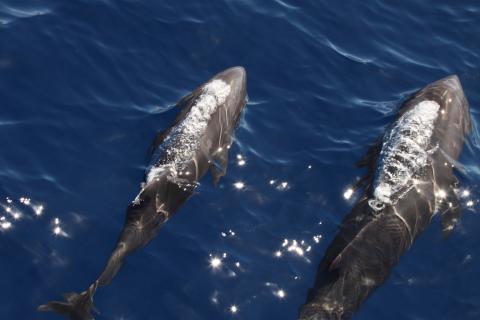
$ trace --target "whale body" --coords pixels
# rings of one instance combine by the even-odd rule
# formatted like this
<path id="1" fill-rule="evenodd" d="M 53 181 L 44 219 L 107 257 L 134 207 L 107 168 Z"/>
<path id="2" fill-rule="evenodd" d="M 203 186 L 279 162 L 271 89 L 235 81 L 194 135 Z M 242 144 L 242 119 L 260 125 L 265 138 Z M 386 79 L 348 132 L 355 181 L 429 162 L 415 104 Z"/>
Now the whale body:
<path id="1" fill-rule="evenodd" d="M 427 226 L 436 213 L 441 214 L 443 230 L 445 237 L 452 231 L 462 212 L 455 193 L 457 180 L 453 174 L 453 167 L 461 152 L 465 137 L 471 130 L 469 107 L 458 77 L 453 75 L 432 83 L 416 93 L 403 103 L 396 121 L 387 131 L 382 140 L 371 148 L 360 164 L 367 167 L 367 174 L 363 181 L 365 191 L 350 213 L 345 217 L 335 238 L 328 248 L 318 268 L 315 284 L 309 291 L 306 303 L 300 308 L 299 319 L 310 320 L 349 319 L 359 307 L 376 288 L 382 285 L 403 254 Z"/>
<path id="2" fill-rule="evenodd" d="M 104 270 L 96 280 L 83 293 L 69 293 L 64 295 L 65 302 L 53 301 L 38 307 L 39 311 L 51 311 L 59 313 L 73 320 L 92 320 L 93 297 L 98 287 L 108 285 L 120 269 L 126 256 L 150 242 L 164 223 L 174 215 L 181 206 L 193 193 L 200 179 L 210 170 L 215 184 L 226 172 L 228 160 L 228 152 L 233 141 L 233 134 L 247 100 L 246 83 L 246 71 L 241 67 L 234 67 L 219 73 L 176 103 L 181 110 L 172 126 L 157 135 L 152 146 L 153 155 L 151 163 L 146 172 L 145 182 L 136 198 L 127 208 L 124 226 Z"/>

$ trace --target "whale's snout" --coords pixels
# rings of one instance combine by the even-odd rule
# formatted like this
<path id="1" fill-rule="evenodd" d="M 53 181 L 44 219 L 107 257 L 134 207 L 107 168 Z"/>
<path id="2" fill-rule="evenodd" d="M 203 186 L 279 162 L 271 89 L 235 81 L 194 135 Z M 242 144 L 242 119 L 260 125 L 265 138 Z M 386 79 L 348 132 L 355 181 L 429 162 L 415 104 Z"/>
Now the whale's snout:
<path id="1" fill-rule="evenodd" d="M 246 71 L 243 67 L 239 66 L 238 66 L 227 69 L 216 76 L 219 79 L 221 79 L 232 87 L 239 91 L 244 91 L 246 88 Z"/>
<path id="2" fill-rule="evenodd" d="M 436 81 L 429 85 L 429 87 L 436 87 L 440 88 L 445 91 L 443 92 L 448 92 L 452 94 L 463 94 L 462 88 L 459 77 L 457 75 L 453 74 Z"/>

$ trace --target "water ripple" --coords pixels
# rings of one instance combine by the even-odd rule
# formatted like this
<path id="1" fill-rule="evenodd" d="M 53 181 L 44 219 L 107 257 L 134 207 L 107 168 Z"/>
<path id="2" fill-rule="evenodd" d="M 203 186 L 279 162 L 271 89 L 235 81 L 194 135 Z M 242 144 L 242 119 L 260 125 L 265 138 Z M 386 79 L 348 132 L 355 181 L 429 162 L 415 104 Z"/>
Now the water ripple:
<path id="1" fill-rule="evenodd" d="M 476 273 L 480 266 L 475 252 L 479 245 L 479 135 L 477 127 L 480 114 L 478 19 L 479 5 L 469 1 L 405 2 L 368 1 L 362 2 L 220 0 L 205 2 L 189 0 L 141 1 L 3 1 L 0 5 L 0 95 L 2 99 L 0 122 L 0 194 L 13 200 L 16 210 L 0 213 L 1 285 L 9 289 L 0 298 L 11 302 L 0 307 L 1 319 L 50 319 L 50 315 L 37 313 L 35 306 L 71 290 L 84 288 L 98 274 L 123 224 L 125 208 L 137 193 L 148 161 L 148 148 L 156 133 L 169 126 L 177 114 L 175 102 L 217 72 L 234 65 L 245 65 L 250 100 L 238 126 L 230 154 L 228 171 L 215 188 L 207 176 L 197 192 L 149 245 L 131 257 L 114 283 L 95 301 L 103 319 L 155 319 L 160 312 L 165 318 L 214 319 L 295 319 L 315 276 L 317 266 L 343 218 L 362 194 L 352 186 L 365 172 L 354 165 L 391 124 L 402 101 L 425 84 L 452 73 L 458 74 L 471 106 L 474 126 L 458 164 L 463 217 L 460 231 L 441 244 L 437 218 L 401 262 L 384 287 L 363 306 L 355 319 L 474 319 L 480 298 Z M 46 206 L 40 217 L 19 198 L 32 199 L 29 204 Z M 398 312 L 398 301 L 402 301 L 402 312 Z"/>

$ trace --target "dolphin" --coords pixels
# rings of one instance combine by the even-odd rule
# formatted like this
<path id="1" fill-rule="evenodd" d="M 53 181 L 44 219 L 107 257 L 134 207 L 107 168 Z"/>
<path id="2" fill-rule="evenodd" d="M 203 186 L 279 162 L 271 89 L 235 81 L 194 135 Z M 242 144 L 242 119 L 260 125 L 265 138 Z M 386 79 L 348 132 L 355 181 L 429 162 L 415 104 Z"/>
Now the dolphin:
<path id="1" fill-rule="evenodd" d="M 108 285 L 120 269 L 125 258 L 134 251 L 148 244 L 156 235 L 159 229 L 171 218 L 193 193 L 201 178 L 210 170 L 215 184 L 226 172 L 228 160 L 228 153 L 233 140 L 234 131 L 239 121 L 241 113 L 247 101 L 246 82 L 246 70 L 241 67 L 233 67 L 216 75 L 176 103 L 181 109 L 172 126 L 157 135 L 152 145 L 152 160 L 146 171 L 145 180 L 139 193 L 126 209 L 126 217 L 123 229 L 102 273 L 86 290 L 80 293 L 64 293 L 65 302 L 53 301 L 38 307 L 38 311 L 52 311 L 63 315 L 72 320 L 89 320 L 94 319 L 91 312 L 93 308 L 93 297 L 98 287 Z"/>
<path id="2" fill-rule="evenodd" d="M 367 173 L 361 184 L 365 187 L 363 195 L 342 222 L 338 233 L 328 248 L 319 266 L 314 286 L 309 291 L 306 302 L 300 309 L 299 320 L 339 320 L 349 319 L 359 307 L 376 288 L 383 284 L 394 266 L 398 263 L 401 255 L 408 249 L 427 226 L 436 213 L 441 215 L 443 232 L 446 237 L 451 232 L 459 218 L 461 210 L 455 191 L 458 182 L 453 173 L 453 168 L 462 150 L 465 137 L 471 130 L 469 107 L 457 75 L 452 75 L 432 83 L 411 96 L 402 104 L 397 118 L 384 135 L 369 151 L 359 165 L 367 167 Z"/>

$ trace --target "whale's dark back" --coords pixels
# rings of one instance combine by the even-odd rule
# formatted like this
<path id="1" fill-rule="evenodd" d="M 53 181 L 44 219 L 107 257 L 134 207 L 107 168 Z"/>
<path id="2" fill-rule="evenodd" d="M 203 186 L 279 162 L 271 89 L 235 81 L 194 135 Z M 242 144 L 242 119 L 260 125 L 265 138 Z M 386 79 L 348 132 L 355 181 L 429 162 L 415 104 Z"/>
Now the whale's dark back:
<path id="1" fill-rule="evenodd" d="M 432 151 L 431 165 L 421 172 L 423 182 L 410 190 L 394 204 L 385 206 L 381 211 L 375 210 L 369 204 L 374 188 L 373 182 L 375 170 L 378 166 L 378 159 L 381 149 L 381 145 L 371 148 L 372 153 L 363 164 L 369 168 L 365 181 L 366 187 L 365 192 L 349 214 L 344 219 L 337 235 L 328 248 L 319 266 L 314 286 L 309 291 L 306 304 L 301 308 L 299 319 L 305 320 L 336 319 L 349 319 L 370 294 L 386 280 L 391 270 L 398 262 L 401 256 L 413 243 L 416 238 L 428 225 L 437 209 L 438 203 L 435 194 L 441 188 L 448 188 L 456 181 L 452 173 L 453 167 L 461 152 L 465 136 L 470 130 L 469 108 L 457 76 L 451 76 L 433 83 L 418 92 L 405 101 L 399 111 L 399 118 L 422 101 L 429 100 L 438 103 L 440 108 L 429 147 Z"/>
<path id="2" fill-rule="evenodd" d="M 193 193 L 201 178 L 211 169 L 215 182 L 226 173 L 228 152 L 233 140 L 234 131 L 246 102 L 246 71 L 241 67 L 234 67 L 221 72 L 189 94 L 178 103 L 181 110 L 171 127 L 158 134 L 152 146 L 153 158 L 141 190 L 134 201 L 127 208 L 124 226 L 104 269 L 98 278 L 84 291 L 78 294 L 72 293 L 65 295 L 65 301 L 52 301 L 39 307 L 39 311 L 54 311 L 73 320 L 92 320 L 93 296 L 99 287 L 108 285 L 118 273 L 126 257 L 134 251 L 148 244 L 167 220 L 171 218 Z M 205 87 L 214 82 L 229 90 L 222 91 L 221 101 L 214 88 Z"/>

